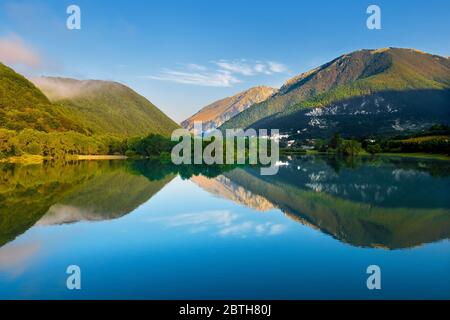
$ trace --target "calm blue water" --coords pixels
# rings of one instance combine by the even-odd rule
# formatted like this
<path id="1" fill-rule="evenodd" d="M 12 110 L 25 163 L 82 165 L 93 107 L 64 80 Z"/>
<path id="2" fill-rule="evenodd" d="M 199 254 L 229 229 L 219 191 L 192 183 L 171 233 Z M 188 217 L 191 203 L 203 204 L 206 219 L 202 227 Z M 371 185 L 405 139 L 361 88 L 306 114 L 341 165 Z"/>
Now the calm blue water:
<path id="1" fill-rule="evenodd" d="M 314 158 L 293 159 L 274 177 L 260 177 L 257 170 L 245 168 L 224 172 L 210 179 L 203 176 L 182 179 L 178 173 L 166 171 L 141 164 L 79 164 L 71 166 L 2 168 L 3 182 L 0 196 L 2 239 L 0 253 L 0 298 L 65 299 L 130 298 L 147 299 L 311 299 L 450 298 L 450 201 L 448 196 L 450 177 L 443 163 L 417 160 L 365 162 L 343 165 L 337 169 L 330 161 Z M 369 291 L 366 286 L 366 267 L 376 264 L 382 269 L 381 290 Z M 66 268 L 70 265 L 80 265 L 82 290 L 72 291 L 66 288 Z"/>

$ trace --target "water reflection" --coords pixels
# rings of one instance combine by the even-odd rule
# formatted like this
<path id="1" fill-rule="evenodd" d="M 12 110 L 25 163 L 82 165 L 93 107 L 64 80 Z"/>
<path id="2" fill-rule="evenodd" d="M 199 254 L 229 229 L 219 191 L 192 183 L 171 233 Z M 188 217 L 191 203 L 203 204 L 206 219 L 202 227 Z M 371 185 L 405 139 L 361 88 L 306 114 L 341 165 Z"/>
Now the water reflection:
<path id="1" fill-rule="evenodd" d="M 450 199 L 447 194 L 450 189 L 450 165 L 447 161 L 424 160 L 388 157 L 376 158 L 346 158 L 303 156 L 284 160 L 289 164 L 281 167 L 276 176 L 260 176 L 258 168 L 246 167 L 242 168 L 163 165 L 148 161 L 122 162 L 118 161 L 100 162 L 81 162 L 25 166 L 15 165 L 4 165 L 0 167 L 0 176 L 2 183 L 0 187 L 0 247 L 35 225 L 50 225 L 72 223 L 80 221 L 99 221 L 118 218 L 131 212 L 150 199 L 177 175 L 193 182 L 210 193 L 258 211 L 268 211 L 277 208 L 289 217 L 301 223 L 318 229 L 342 241 L 355 246 L 388 248 L 393 249 L 411 247 L 448 238 L 450 234 Z M 166 218 L 169 225 L 180 226 L 197 221 L 232 219 L 222 212 L 201 212 Z M 224 229 L 221 233 L 231 233 L 239 229 L 270 230 L 273 226 L 262 226 L 242 225 L 235 229 Z"/>
<path id="2" fill-rule="evenodd" d="M 355 246 L 370 247 L 381 247 L 391 249 L 405 248 L 450 238 L 450 199 L 447 194 L 450 187 L 450 169 L 447 162 L 401 158 L 366 158 L 344 159 L 305 156 L 289 161 L 289 166 L 283 166 L 276 176 L 260 176 L 258 170 L 251 168 L 237 169 L 213 180 L 222 185 L 222 189 L 215 187 L 214 192 L 234 201 L 235 194 L 242 195 L 239 191 L 230 196 L 229 191 L 245 189 L 249 196 L 239 202 L 244 204 L 256 202 L 279 208 L 289 217 L 301 223 L 318 229 L 342 241 Z M 209 180 L 195 179 L 207 191 L 214 182 Z"/>
<path id="3" fill-rule="evenodd" d="M 1 211 L 0 216 L 0 246 L 14 239 L 34 225 L 47 225 L 78 222 L 82 220 L 97 221 L 118 218 L 131 212 L 140 205 L 148 200 L 174 178 L 173 174 L 166 174 L 158 180 L 151 180 L 132 171 L 128 166 L 116 161 L 109 162 L 97 162 L 49 163 L 45 165 L 4 165 L 0 167 L 0 179 L 1 183 L 0 196 Z"/>
<path id="4" fill-rule="evenodd" d="M 72 263 L 81 264 L 91 286 L 78 295 L 83 298 L 274 298 L 363 298 L 369 294 L 364 286 L 366 265 L 376 263 L 390 270 L 387 274 L 390 291 L 383 291 L 383 297 L 417 297 L 413 292 L 429 292 L 432 297 L 448 297 L 449 280 L 448 275 L 448 242 L 442 241 L 450 236 L 449 162 L 390 157 L 343 159 L 303 156 L 284 160 L 277 176 L 261 176 L 258 167 L 212 167 L 163 165 L 148 161 L 50 163 L 28 166 L 0 165 L 0 288 L 0 297 L 73 298 L 74 293 L 65 290 L 65 268 Z M 381 250 L 377 248 L 406 249 L 433 242 L 437 243 L 412 250 Z M 419 284 L 414 272 L 426 274 Z M 316 290 L 317 284 L 322 285 L 320 292 Z M 335 289 L 346 287 L 347 291 Z"/>

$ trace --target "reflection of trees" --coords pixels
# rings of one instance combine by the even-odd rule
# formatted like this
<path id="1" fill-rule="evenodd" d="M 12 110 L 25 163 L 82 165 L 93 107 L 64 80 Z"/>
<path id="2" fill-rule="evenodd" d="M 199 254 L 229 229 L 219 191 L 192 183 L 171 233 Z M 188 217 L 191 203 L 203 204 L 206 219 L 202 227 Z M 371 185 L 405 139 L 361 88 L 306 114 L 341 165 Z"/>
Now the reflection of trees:
<path id="1" fill-rule="evenodd" d="M 326 156 L 319 157 L 338 174 L 343 168 L 350 169 L 357 169 L 364 165 L 370 165 L 374 166 L 385 165 L 392 165 L 398 168 L 414 170 L 427 173 L 434 177 L 446 177 L 450 176 L 450 161 L 422 158 L 413 158 L 402 156 L 350 156 L 324 155 Z"/>
<path id="2" fill-rule="evenodd" d="M 378 206 L 387 207 L 413 207 L 420 208 L 435 207 L 450 208 L 450 199 L 447 194 L 450 183 L 449 179 L 437 179 L 428 173 L 431 165 L 436 168 L 436 163 L 444 165 L 443 161 L 425 161 L 407 158 L 401 159 L 397 162 L 396 158 L 382 157 L 359 157 L 358 166 L 350 166 L 341 165 L 338 173 L 329 165 L 329 161 L 339 162 L 339 160 L 321 156 L 320 157 L 302 156 L 291 160 L 289 166 L 281 168 L 276 176 L 266 178 L 272 181 L 277 180 L 284 184 L 290 184 L 300 188 L 324 192 L 348 200 L 367 203 Z"/>
<path id="3" fill-rule="evenodd" d="M 359 202 L 342 198 L 322 192 L 315 192 L 283 180 L 280 176 L 262 177 L 252 170 L 237 170 L 224 174 L 230 180 L 257 195 L 265 198 L 283 211 L 288 216 L 304 224 L 317 228 L 341 241 L 357 246 L 368 247 L 383 247 L 393 249 L 404 248 L 445 239 L 450 237 L 450 210 L 446 208 L 430 208 L 378 207 L 370 203 Z"/>
<path id="4" fill-rule="evenodd" d="M 1 209 L 0 214 L 0 245 L 6 243 L 25 231 L 29 228 L 46 213 L 50 206 L 72 190 L 75 185 L 79 185 L 91 179 L 97 174 L 101 174 L 102 170 L 96 163 L 81 163 L 77 165 L 64 166 L 62 165 L 57 167 L 55 164 L 43 166 L 39 165 L 26 166 L 14 165 L 4 165 L 0 166 L 0 177 L 1 181 L 0 198 Z"/>
<path id="5" fill-rule="evenodd" d="M 0 203 L 1 207 L 0 216 L 0 246 L 10 241 L 27 230 L 39 221 L 43 224 L 64 223 L 75 222 L 81 220 L 100 220 L 116 218 L 133 211 L 136 207 L 145 202 L 160 190 L 178 173 L 184 180 L 197 175 L 209 177 L 215 177 L 232 168 L 228 166 L 209 166 L 203 165 L 177 166 L 170 164 L 162 164 L 157 161 L 146 161 L 95 161 L 81 162 L 77 161 L 61 162 L 48 162 L 43 165 L 31 165 L 27 166 L 12 164 L 1 164 L 0 169 Z"/>
<path id="6" fill-rule="evenodd" d="M 433 177 L 450 177 L 450 161 L 443 160 L 425 159 L 418 159 L 403 157 L 382 157 L 381 160 L 383 163 L 392 165 L 399 168 L 410 170 L 414 170 L 426 173 Z"/>
<path id="7" fill-rule="evenodd" d="M 42 165 L 35 165 L 25 166 L 8 164 L 0 166 L 0 208 L 0 246 L 10 241 L 30 228 L 45 215 L 45 223 L 60 223 L 73 222 L 81 219 L 92 220 L 99 220 L 116 218 L 128 213 L 150 198 L 175 176 L 170 174 L 160 175 L 158 179 L 149 180 L 140 174 L 136 174 L 119 161 L 91 161 L 64 163 L 53 162 Z M 69 216 L 68 211 L 76 211 L 76 215 Z"/>
<path id="8" fill-rule="evenodd" d="M 396 157 L 364 157 L 342 158 L 303 156 L 291 160 L 289 167 L 282 167 L 276 176 L 260 176 L 259 168 L 248 167 L 241 169 L 231 166 L 182 165 L 162 164 L 156 161 L 103 161 L 59 163 L 51 162 L 41 165 L 26 166 L 10 164 L 0 165 L 0 246 L 12 240 L 39 221 L 45 224 L 74 222 L 80 220 L 100 220 L 117 218 L 130 212 L 149 199 L 178 173 L 184 180 L 199 175 L 212 178 L 224 175 L 227 179 L 216 179 L 220 184 L 228 180 L 228 192 L 239 191 L 238 198 L 229 195 L 228 199 L 240 199 L 241 203 L 255 203 L 247 198 L 252 195 L 262 198 L 255 199 L 267 206 L 263 199 L 282 209 L 286 214 L 332 235 L 338 239 L 359 246 L 383 246 L 391 248 L 403 248 L 447 238 L 450 234 L 450 203 L 448 199 L 448 180 L 434 177 L 446 178 L 450 173 L 450 162 Z M 65 216 L 70 209 L 74 214 Z M 425 186 L 427 192 L 420 192 Z"/>
<path id="9" fill-rule="evenodd" d="M 142 160 L 140 161 L 132 161 L 128 163 L 130 170 L 146 176 L 150 181 L 160 179 L 169 174 L 179 174 L 182 179 L 189 179 L 193 176 L 197 176 L 201 175 L 210 178 L 216 177 L 228 171 L 233 170 L 237 166 L 227 165 L 183 165 L 163 164 L 157 161 Z"/>
<path id="10" fill-rule="evenodd" d="M 357 169 L 360 165 L 361 167 L 361 161 L 362 161 L 361 157 L 355 156 L 350 156 L 330 155 L 328 156 L 323 158 L 326 163 L 327 163 L 338 175 L 342 168 L 346 168 Z"/>

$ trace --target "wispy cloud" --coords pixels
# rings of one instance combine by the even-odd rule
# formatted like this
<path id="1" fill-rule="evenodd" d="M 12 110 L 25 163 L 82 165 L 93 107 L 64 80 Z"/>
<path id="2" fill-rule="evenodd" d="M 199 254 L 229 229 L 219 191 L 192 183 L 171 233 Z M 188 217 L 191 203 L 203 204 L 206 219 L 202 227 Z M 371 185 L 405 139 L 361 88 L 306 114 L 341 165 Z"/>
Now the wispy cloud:
<path id="1" fill-rule="evenodd" d="M 203 66 L 204 65 L 200 65 L 193 63 L 189 63 L 191 64 L 187 64 L 187 67 L 191 70 L 203 71 L 207 71 L 207 67 Z"/>
<path id="2" fill-rule="evenodd" d="M 12 35 L 5 38 L 0 38 L 0 61 L 8 65 L 19 65 L 35 69 L 40 67 L 42 63 L 42 59 L 40 55 L 32 48 L 26 45 L 23 40 L 19 37 L 15 35 Z"/>
<path id="3" fill-rule="evenodd" d="M 209 211 L 204 211 L 200 212 L 190 213 L 181 214 L 173 216 L 167 216 L 151 217 L 146 219 L 146 222 L 162 222 L 171 227 L 187 226 L 192 225 L 218 225 L 230 225 L 233 221 L 237 219 L 237 215 L 227 210 L 213 210 Z"/>
<path id="4" fill-rule="evenodd" d="M 283 64 L 278 62 L 268 61 L 248 61 L 244 59 L 239 60 L 234 60 L 232 61 L 222 60 L 215 62 L 219 67 L 230 72 L 247 76 L 254 76 L 259 74 L 263 74 L 270 75 L 277 73 L 283 73 L 288 72 L 288 68 Z"/>
<path id="5" fill-rule="evenodd" d="M 159 75 L 151 76 L 145 76 L 144 78 L 156 80 L 167 81 L 184 84 L 188 84 L 201 86 L 222 87 L 229 87 L 241 81 L 235 77 L 229 72 L 227 72 L 220 70 L 216 72 L 186 72 L 167 69 L 162 71 Z"/>
<path id="6" fill-rule="evenodd" d="M 281 234 L 285 231 L 286 227 L 280 224 L 273 224 L 269 222 L 265 223 L 256 223 L 251 221 L 247 221 L 239 224 L 229 226 L 224 228 L 219 231 L 219 234 L 223 236 L 234 235 L 242 236 L 253 235 L 277 235 Z"/>
<path id="7" fill-rule="evenodd" d="M 242 77 L 248 77 L 260 75 L 271 75 L 277 73 L 284 73 L 288 72 L 288 67 L 281 63 L 270 61 L 249 61 L 244 59 L 228 61 L 223 59 L 218 61 L 214 61 L 210 63 L 210 67 L 193 63 L 183 65 L 183 69 L 163 69 L 159 74 L 155 75 L 144 76 L 143 78 L 162 81 L 168 81 L 183 84 L 187 84 L 200 86 L 223 87 L 230 87 L 236 84 L 244 81 Z"/>
<path id="8" fill-rule="evenodd" d="M 289 70 L 287 66 L 281 63 L 270 61 L 269 60 L 268 65 L 270 72 L 275 73 L 284 73 L 289 72 Z"/>
<path id="9" fill-rule="evenodd" d="M 249 64 L 245 63 L 245 60 L 235 61 L 230 61 L 222 60 L 214 63 L 219 66 L 219 67 L 230 72 L 246 76 L 251 76 L 255 75 L 255 68 Z"/>
<path id="10" fill-rule="evenodd" d="M 268 222 L 260 222 L 243 220 L 244 216 L 232 212 L 227 210 L 215 210 L 192 213 L 180 214 L 172 216 L 161 216 L 148 218 L 144 221 L 154 223 L 161 223 L 170 228 L 175 228 L 182 227 L 192 233 L 209 232 L 216 235 L 223 236 L 237 236 L 241 237 L 256 236 L 274 236 L 283 233 L 286 229 L 285 225 Z"/>

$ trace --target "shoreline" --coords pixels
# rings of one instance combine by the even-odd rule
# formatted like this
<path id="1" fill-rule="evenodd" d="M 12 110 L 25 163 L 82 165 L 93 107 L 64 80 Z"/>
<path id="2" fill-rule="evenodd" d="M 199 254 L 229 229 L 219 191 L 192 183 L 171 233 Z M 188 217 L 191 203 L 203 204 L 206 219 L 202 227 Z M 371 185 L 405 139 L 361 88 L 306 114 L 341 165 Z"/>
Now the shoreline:
<path id="1" fill-rule="evenodd" d="M 401 157 L 405 157 L 414 158 L 442 160 L 446 161 L 450 161 L 450 156 L 449 156 L 442 154 L 438 154 L 418 153 L 380 153 L 374 155 L 396 157 L 394 156 Z"/>
<path id="2" fill-rule="evenodd" d="M 432 159 L 437 160 L 450 161 L 450 156 L 443 154 L 420 153 L 381 153 L 371 154 L 366 152 L 355 155 L 355 157 L 368 157 L 366 156 L 374 157 L 378 156 L 395 157 L 405 157 L 421 159 Z M 306 154 L 309 155 L 336 155 L 336 153 L 326 152 L 321 152 L 313 150 L 308 150 Z M 285 154 L 288 155 L 290 154 Z"/>
<path id="3" fill-rule="evenodd" d="M 21 156 L 17 156 L 1 159 L 0 158 L 0 163 L 7 163 L 28 164 L 42 164 L 46 160 L 54 160 L 50 157 L 46 157 L 39 155 L 23 155 Z M 113 160 L 125 160 L 129 158 L 124 155 L 75 155 L 68 157 L 64 158 L 64 160 L 90 161 Z"/>
<path id="4" fill-rule="evenodd" d="M 450 161 L 450 156 L 439 154 L 415 153 L 380 153 L 372 155 L 364 153 L 355 156 L 364 157 L 370 156 L 377 157 L 375 156 L 400 157 L 405 157 L 423 159 L 430 159 L 446 161 Z M 39 155 L 23 155 L 21 156 L 17 156 L 1 159 L 0 158 L 0 163 L 34 164 L 42 164 L 46 160 L 53 160 L 53 158 Z M 87 161 L 118 160 L 134 159 L 123 155 L 76 155 L 64 158 L 64 160 Z M 280 152 L 281 156 L 310 155 L 337 155 L 334 153 L 320 152 L 312 150 L 309 150 L 305 153 L 294 152 L 292 153 L 284 153 Z"/>
<path id="5" fill-rule="evenodd" d="M 128 159 L 128 157 L 123 155 L 79 155 L 74 157 L 77 160 L 85 160 L 89 161 L 94 160 L 124 160 Z"/>

